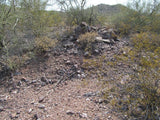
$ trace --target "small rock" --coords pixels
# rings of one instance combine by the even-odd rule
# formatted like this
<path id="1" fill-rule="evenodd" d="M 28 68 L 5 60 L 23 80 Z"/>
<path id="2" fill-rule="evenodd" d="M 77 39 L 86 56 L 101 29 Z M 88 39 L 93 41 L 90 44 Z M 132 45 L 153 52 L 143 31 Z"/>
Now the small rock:
<path id="1" fill-rule="evenodd" d="M 4 111 L 4 109 L 1 105 L 0 108 L 0 112 Z"/>
<path id="2" fill-rule="evenodd" d="M 99 52 L 99 50 L 95 49 L 94 51 L 97 55 Z"/>
<path id="3" fill-rule="evenodd" d="M 90 56 L 89 55 L 89 52 L 85 52 L 84 55 L 86 57 Z"/>
<path id="4" fill-rule="evenodd" d="M 96 37 L 96 40 L 99 41 L 104 42 L 110 44 L 112 42 L 108 39 L 104 39 L 101 37 Z"/>
<path id="5" fill-rule="evenodd" d="M 34 114 L 34 117 L 33 115 L 32 120 L 38 120 L 38 115 L 36 114 Z"/>
<path id="6" fill-rule="evenodd" d="M 101 118 L 97 117 L 92 120 L 101 120 L 99 119 Z"/>
<path id="7" fill-rule="evenodd" d="M 78 68 L 78 64 L 74 64 L 74 66 L 77 70 Z"/>
<path id="8" fill-rule="evenodd" d="M 42 76 L 44 77 L 41 77 L 41 81 L 47 83 L 47 81 L 46 77 Z"/>
<path id="9" fill-rule="evenodd" d="M 78 115 L 80 116 L 78 117 L 83 118 L 87 118 L 88 117 L 86 113 L 82 113 Z"/>
<path id="10" fill-rule="evenodd" d="M 45 82 L 41 82 L 41 86 L 45 86 L 47 84 Z"/>
<path id="11" fill-rule="evenodd" d="M 67 115 L 71 115 L 75 114 L 73 111 L 69 110 L 67 110 L 66 113 Z"/>
<path id="12" fill-rule="evenodd" d="M 112 42 L 108 39 L 103 39 L 103 42 L 107 43 L 111 43 Z"/>
<path id="13" fill-rule="evenodd" d="M 21 86 L 22 84 L 22 82 L 20 80 L 17 84 L 17 86 Z"/>
<path id="14" fill-rule="evenodd" d="M 100 99 L 97 101 L 94 102 L 101 104 L 104 103 L 108 104 L 109 102 L 109 101 L 102 99 Z"/>
<path id="15" fill-rule="evenodd" d="M 113 117 L 109 116 L 108 115 L 108 119 L 111 119 Z"/>
<path id="16" fill-rule="evenodd" d="M 44 102 L 42 101 L 46 98 L 43 96 L 39 98 L 39 103 Z"/>
<path id="17" fill-rule="evenodd" d="M 45 109 L 45 105 L 41 104 L 39 104 L 38 108 L 41 109 Z"/>
<path id="18" fill-rule="evenodd" d="M 81 72 L 81 70 L 77 70 L 77 73 L 80 74 Z"/>
<path id="19" fill-rule="evenodd" d="M 86 101 L 90 101 L 89 97 L 88 99 L 87 97 Z"/>
<path id="20" fill-rule="evenodd" d="M 69 61 L 68 59 L 66 62 L 67 65 L 70 65 L 71 63 L 70 59 Z"/>
<path id="21" fill-rule="evenodd" d="M 81 78 L 81 75 L 79 74 L 77 74 L 78 78 Z"/>
<path id="22" fill-rule="evenodd" d="M 13 112 L 15 113 L 11 113 L 10 117 L 11 119 L 18 118 L 17 112 Z"/>
<path id="23" fill-rule="evenodd" d="M 79 54 L 78 53 L 78 50 L 74 50 L 73 53 L 75 55 Z"/>
<path id="24" fill-rule="evenodd" d="M 96 96 L 96 93 L 90 92 L 83 95 L 85 97 L 89 97 Z"/>
<path id="25" fill-rule="evenodd" d="M 12 93 L 17 94 L 18 92 L 17 88 L 16 90 L 12 91 Z"/>
<path id="26" fill-rule="evenodd" d="M 26 78 L 22 77 L 21 81 L 24 82 L 28 82 L 28 80 Z"/>
<path id="27" fill-rule="evenodd" d="M 37 82 L 37 80 L 33 80 L 30 84 L 33 84 Z"/>
<path id="28" fill-rule="evenodd" d="M 74 46 L 74 44 L 70 42 L 69 42 L 63 46 L 66 48 L 73 48 Z"/>
<path id="29" fill-rule="evenodd" d="M 83 72 L 81 75 L 82 78 L 85 78 L 86 76 Z"/>
<path id="30" fill-rule="evenodd" d="M 33 110 L 31 107 L 28 111 L 29 115 Z"/>

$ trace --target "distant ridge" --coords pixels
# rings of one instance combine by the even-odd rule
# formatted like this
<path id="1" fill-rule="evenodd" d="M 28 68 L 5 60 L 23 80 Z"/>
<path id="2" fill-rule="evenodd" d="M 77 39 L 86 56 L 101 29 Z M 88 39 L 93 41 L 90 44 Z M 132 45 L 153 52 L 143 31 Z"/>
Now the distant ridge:
<path id="1" fill-rule="evenodd" d="M 120 13 L 123 9 L 127 9 L 127 7 L 123 5 L 119 4 L 115 5 L 110 5 L 102 4 L 98 4 L 100 5 L 93 6 L 94 12 L 102 15 L 109 15 L 116 14 Z"/>

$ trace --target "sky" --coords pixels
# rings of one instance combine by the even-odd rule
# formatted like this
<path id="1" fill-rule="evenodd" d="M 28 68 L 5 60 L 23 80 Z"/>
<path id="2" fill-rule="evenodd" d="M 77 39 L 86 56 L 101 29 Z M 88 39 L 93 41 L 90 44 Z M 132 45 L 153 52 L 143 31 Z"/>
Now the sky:
<path id="1" fill-rule="evenodd" d="M 87 0 L 87 4 L 88 8 L 89 6 L 101 4 L 101 3 L 111 5 L 120 4 L 127 5 L 127 2 L 130 0 Z M 47 10 L 58 10 L 58 8 L 56 4 L 55 6 L 53 1 L 55 0 L 50 0 L 49 3 L 52 4 L 54 4 L 49 6 L 48 5 Z"/>

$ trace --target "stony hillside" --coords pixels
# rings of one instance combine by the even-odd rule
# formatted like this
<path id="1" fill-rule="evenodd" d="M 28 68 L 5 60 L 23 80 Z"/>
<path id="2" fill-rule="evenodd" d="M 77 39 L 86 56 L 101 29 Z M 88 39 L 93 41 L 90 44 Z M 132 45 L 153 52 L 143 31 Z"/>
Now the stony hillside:
<path id="1" fill-rule="evenodd" d="M 108 16 L 113 15 L 120 13 L 123 9 L 127 9 L 127 7 L 124 7 L 126 6 L 120 4 L 114 5 L 98 4 L 100 5 L 94 6 L 93 5 L 94 12 L 98 14 L 99 15 L 108 15 L 106 16 L 110 15 Z"/>

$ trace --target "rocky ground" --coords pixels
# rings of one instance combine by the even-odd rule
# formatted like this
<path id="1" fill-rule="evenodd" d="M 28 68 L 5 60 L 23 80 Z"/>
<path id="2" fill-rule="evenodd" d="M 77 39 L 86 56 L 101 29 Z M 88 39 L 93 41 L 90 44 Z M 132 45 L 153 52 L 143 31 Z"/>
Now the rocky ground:
<path id="1" fill-rule="evenodd" d="M 82 67 L 83 61 L 85 54 L 80 54 L 76 46 L 76 43 L 71 40 L 63 43 L 61 47 L 63 47 L 61 50 L 57 49 L 53 50 L 46 53 L 42 56 L 38 56 L 23 67 L 12 74 L 8 81 L 1 83 L 0 98 L 0 119 L 3 120 L 66 120 L 118 120 L 122 119 L 119 114 L 115 112 L 107 101 L 103 99 L 102 94 L 102 90 L 101 81 L 100 81 L 93 77 L 89 79 L 88 75 Z M 107 44 L 103 37 L 96 38 L 101 41 L 100 47 L 104 48 L 96 51 L 97 53 L 93 58 L 103 54 L 106 58 L 106 60 L 112 59 L 114 55 L 119 53 L 121 48 L 126 44 L 126 40 L 113 40 L 107 39 Z M 119 69 L 120 73 L 124 73 L 125 69 Z M 70 39 L 74 39 L 71 36 Z M 114 41 L 114 43 L 110 43 Z"/>

